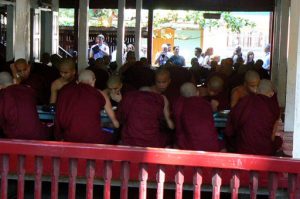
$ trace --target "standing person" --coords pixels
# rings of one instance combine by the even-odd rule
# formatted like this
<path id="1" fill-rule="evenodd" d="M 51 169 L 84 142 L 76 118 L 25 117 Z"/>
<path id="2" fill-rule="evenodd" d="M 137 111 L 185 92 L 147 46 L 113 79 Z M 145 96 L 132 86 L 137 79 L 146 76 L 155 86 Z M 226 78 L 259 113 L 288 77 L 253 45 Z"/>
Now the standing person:
<path id="1" fill-rule="evenodd" d="M 204 59 L 202 65 L 204 68 L 211 69 L 211 57 L 213 54 L 213 48 L 211 47 L 206 50 Z"/>
<path id="2" fill-rule="evenodd" d="M 104 55 L 109 55 L 109 48 L 104 42 L 104 36 L 101 34 L 99 34 L 96 38 L 96 44 L 91 47 L 90 52 L 90 56 L 88 57 L 93 58 L 96 60 L 99 58 L 103 58 Z"/>
<path id="3" fill-rule="evenodd" d="M 158 53 L 157 52 L 155 64 L 159 64 L 157 65 L 161 66 L 165 65 L 169 58 L 170 58 L 168 54 L 168 46 L 165 44 L 163 44 L 162 47 L 162 51 Z"/>
<path id="4" fill-rule="evenodd" d="M 254 55 L 253 51 L 249 51 L 247 55 L 246 64 L 246 65 L 250 66 L 254 66 L 255 62 L 254 59 Z"/>
<path id="5" fill-rule="evenodd" d="M 264 49 L 265 55 L 265 57 L 263 61 L 264 62 L 262 67 L 264 67 L 262 68 L 269 71 L 270 69 L 270 54 L 271 48 L 270 44 L 267 44 Z"/>
<path id="6" fill-rule="evenodd" d="M 204 58 L 202 55 L 202 49 L 200 47 L 196 47 L 195 50 L 195 56 L 197 59 L 200 66 L 202 66 Z"/>
<path id="7" fill-rule="evenodd" d="M 179 67 L 185 66 L 185 60 L 183 56 L 179 55 L 179 46 L 175 46 L 174 45 L 173 50 L 174 55 L 169 58 L 171 59 L 169 59 L 171 62 L 177 66 L 181 66 Z"/>
<path id="8" fill-rule="evenodd" d="M 65 87 L 61 90 L 57 100 L 56 109 L 56 118 L 55 123 L 56 127 L 55 134 L 57 139 L 74 142 L 101 143 L 105 144 L 113 142 L 113 136 L 103 131 L 100 116 L 100 111 L 104 108 L 107 114 L 113 123 L 114 127 L 118 128 L 119 124 L 112 109 L 108 96 L 101 91 L 94 88 L 95 84 L 95 76 L 93 72 L 89 70 L 85 70 L 80 73 L 78 80 L 80 83 Z"/>
<path id="9" fill-rule="evenodd" d="M 237 63 L 239 59 L 240 60 L 242 59 L 245 60 L 243 59 L 242 48 L 240 46 L 237 46 L 234 52 L 232 57 L 233 61 L 233 64 Z"/>

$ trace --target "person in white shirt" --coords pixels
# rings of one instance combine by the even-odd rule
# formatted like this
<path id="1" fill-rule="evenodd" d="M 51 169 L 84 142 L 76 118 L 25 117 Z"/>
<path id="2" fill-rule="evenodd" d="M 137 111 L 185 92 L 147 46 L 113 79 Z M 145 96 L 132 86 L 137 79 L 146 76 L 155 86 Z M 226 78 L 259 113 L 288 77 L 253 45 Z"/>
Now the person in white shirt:
<path id="1" fill-rule="evenodd" d="M 195 50 L 195 56 L 197 59 L 200 66 L 202 66 L 202 65 L 204 58 L 202 55 L 202 49 L 200 47 L 196 47 Z"/>
<path id="2" fill-rule="evenodd" d="M 202 67 L 209 69 L 211 69 L 211 64 L 210 66 L 211 61 L 211 57 L 213 54 L 213 48 L 211 47 L 206 50 L 204 59 L 202 65 Z"/>
<path id="3" fill-rule="evenodd" d="M 95 60 L 99 58 L 103 58 L 104 55 L 109 55 L 109 48 L 104 42 L 104 36 L 101 34 L 99 34 L 96 38 L 96 44 L 93 45 L 90 50 L 90 54 L 89 56 L 90 58 L 94 58 Z"/>
<path id="4" fill-rule="evenodd" d="M 264 62 L 262 67 L 266 70 L 270 70 L 270 54 L 271 48 L 270 44 L 268 44 L 266 45 L 264 50 L 266 54 L 265 53 L 265 57 L 263 61 Z"/>

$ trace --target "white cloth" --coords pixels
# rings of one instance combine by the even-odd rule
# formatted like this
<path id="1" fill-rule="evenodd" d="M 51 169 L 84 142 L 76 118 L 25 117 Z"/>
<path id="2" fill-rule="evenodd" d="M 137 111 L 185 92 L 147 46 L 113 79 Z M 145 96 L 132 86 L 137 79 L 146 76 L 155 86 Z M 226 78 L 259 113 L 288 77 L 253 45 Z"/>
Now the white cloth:
<path id="1" fill-rule="evenodd" d="M 269 52 L 267 53 L 266 54 L 266 55 L 263 61 L 264 62 L 262 67 L 266 70 L 270 70 L 270 52 Z"/>
<path id="2" fill-rule="evenodd" d="M 104 55 L 109 55 L 109 48 L 106 44 L 98 45 L 100 44 L 96 44 L 92 46 L 90 50 L 90 57 L 94 57 L 95 60 L 99 58 L 103 58 Z M 99 48 L 99 52 L 95 53 L 94 54 L 93 47 L 94 49 L 97 45 Z"/>

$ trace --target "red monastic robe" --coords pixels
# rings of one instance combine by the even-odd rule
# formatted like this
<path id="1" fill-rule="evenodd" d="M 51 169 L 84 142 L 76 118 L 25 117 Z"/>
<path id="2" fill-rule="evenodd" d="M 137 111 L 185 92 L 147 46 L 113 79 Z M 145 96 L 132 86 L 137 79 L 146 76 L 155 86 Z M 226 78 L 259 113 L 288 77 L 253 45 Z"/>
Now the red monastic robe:
<path id="1" fill-rule="evenodd" d="M 194 97 L 188 97 L 190 98 L 181 97 L 178 99 L 174 107 L 174 112 L 176 131 L 176 143 L 179 148 L 184 149 L 194 150 L 215 151 L 219 151 L 220 149 L 218 141 L 218 137 L 217 132 L 214 125 L 213 114 L 212 109 L 210 105 L 206 100 L 201 97 L 196 96 Z"/>
<path id="2" fill-rule="evenodd" d="M 30 87 L 26 85 L 12 85 L 0 91 L 0 128 L 2 128 L 6 138 L 23 139 L 44 140 L 49 139 L 50 136 L 47 130 L 46 126 L 43 126 L 39 119 L 36 107 L 36 101 L 35 94 L 34 90 Z"/>

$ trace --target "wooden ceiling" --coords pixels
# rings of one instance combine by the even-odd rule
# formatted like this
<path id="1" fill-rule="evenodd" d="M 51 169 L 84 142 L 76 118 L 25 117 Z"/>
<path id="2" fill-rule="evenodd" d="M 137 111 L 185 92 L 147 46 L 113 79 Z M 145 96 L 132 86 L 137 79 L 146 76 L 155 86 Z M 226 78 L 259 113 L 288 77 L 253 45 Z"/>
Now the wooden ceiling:
<path id="1" fill-rule="evenodd" d="M 273 11 L 275 6 L 275 0 L 143 0 L 143 7 L 146 9 L 152 8 L 155 9 L 161 8 L 159 9 L 183 10 L 193 10 L 216 11 Z M 90 8 L 117 8 L 118 4 L 118 0 L 90 0 Z M 79 0 L 60 0 L 60 8 L 78 8 Z M 135 8 L 135 4 L 136 0 L 126 0 L 126 8 Z"/>

